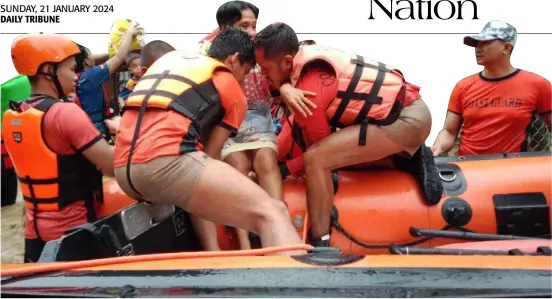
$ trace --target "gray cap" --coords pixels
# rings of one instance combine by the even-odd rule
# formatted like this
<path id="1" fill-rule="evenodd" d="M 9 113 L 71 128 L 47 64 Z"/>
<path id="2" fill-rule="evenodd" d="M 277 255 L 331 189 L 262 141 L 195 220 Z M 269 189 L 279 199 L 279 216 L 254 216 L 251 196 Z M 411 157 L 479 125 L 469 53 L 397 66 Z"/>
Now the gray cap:
<path id="1" fill-rule="evenodd" d="M 517 38 L 517 29 L 508 23 L 496 20 L 494 20 L 487 23 L 480 33 L 476 35 L 468 36 L 464 37 L 464 44 L 473 47 L 477 46 L 478 42 L 483 41 L 487 41 L 499 39 L 508 43 L 515 45 Z"/>

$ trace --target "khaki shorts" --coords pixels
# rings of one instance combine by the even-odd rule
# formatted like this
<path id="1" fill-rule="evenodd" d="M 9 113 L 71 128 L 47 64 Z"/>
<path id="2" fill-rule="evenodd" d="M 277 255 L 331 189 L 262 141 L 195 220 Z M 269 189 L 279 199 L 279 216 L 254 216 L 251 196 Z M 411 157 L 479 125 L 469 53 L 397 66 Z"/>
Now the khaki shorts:
<path id="1" fill-rule="evenodd" d="M 398 119 L 393 124 L 386 126 L 380 126 L 381 129 L 386 136 L 397 145 L 404 150 L 403 154 L 411 156 L 418 150 L 420 146 L 424 144 L 431 131 L 432 119 L 429 109 L 422 99 L 419 98 L 406 107 L 404 107 Z"/>
<path id="2" fill-rule="evenodd" d="M 128 195 L 134 198 L 150 201 L 155 203 L 175 205 L 185 209 L 187 203 L 193 192 L 196 183 L 203 173 L 205 168 L 211 159 L 203 152 L 197 151 L 178 156 L 164 157 L 160 157 L 143 164 L 132 164 L 130 168 L 130 175 L 133 186 L 141 195 L 137 194 L 131 187 L 127 179 L 126 170 L 126 166 L 115 168 L 115 177 L 122 190 Z"/>

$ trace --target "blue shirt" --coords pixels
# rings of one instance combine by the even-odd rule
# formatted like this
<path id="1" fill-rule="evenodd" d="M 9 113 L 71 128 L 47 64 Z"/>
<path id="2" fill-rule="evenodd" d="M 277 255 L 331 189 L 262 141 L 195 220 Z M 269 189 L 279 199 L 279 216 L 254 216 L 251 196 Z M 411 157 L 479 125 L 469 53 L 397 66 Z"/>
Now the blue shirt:
<path id="1" fill-rule="evenodd" d="M 77 95 L 83 109 L 91 119 L 97 129 L 104 134 L 107 132 L 107 128 L 104 122 L 105 118 L 105 97 L 102 85 L 109 80 L 109 76 L 110 74 L 108 65 L 105 62 L 104 64 L 92 67 L 80 74 L 77 85 Z"/>
<path id="2" fill-rule="evenodd" d="M 132 79 L 129 79 L 125 82 L 120 91 L 119 96 L 121 98 L 125 101 L 128 97 L 133 91 L 135 84 L 136 86 L 137 81 L 131 78 Z"/>

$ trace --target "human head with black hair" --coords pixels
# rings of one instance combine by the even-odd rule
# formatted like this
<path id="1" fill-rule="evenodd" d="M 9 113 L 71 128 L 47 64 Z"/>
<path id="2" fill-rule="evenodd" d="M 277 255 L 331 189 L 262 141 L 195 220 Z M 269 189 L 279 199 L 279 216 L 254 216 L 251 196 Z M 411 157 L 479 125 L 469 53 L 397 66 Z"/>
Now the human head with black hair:
<path id="1" fill-rule="evenodd" d="M 133 79 L 139 79 L 142 77 L 140 61 L 141 59 L 141 55 L 137 53 L 131 53 L 126 57 L 125 61 L 128 68 L 129 73 L 132 75 Z"/>
<path id="2" fill-rule="evenodd" d="M 279 88 L 281 85 L 289 80 L 293 69 L 293 60 L 299 49 L 299 41 L 295 32 L 289 25 L 282 23 L 274 23 L 269 25 L 258 33 L 254 40 L 254 46 L 256 61 L 261 66 L 263 74 L 267 76 L 272 86 Z"/>
<path id="3" fill-rule="evenodd" d="M 148 43 L 142 48 L 141 53 L 141 74 L 143 75 L 152 64 L 159 58 L 167 53 L 176 50 L 171 45 L 163 41 L 159 40 L 155 40 Z"/>
<path id="4" fill-rule="evenodd" d="M 76 74 L 81 73 L 95 65 L 95 61 L 91 58 L 91 51 L 86 47 L 77 43 L 78 49 L 79 47 L 80 52 L 79 54 L 75 56 L 76 62 L 77 64 L 75 70 Z"/>
<path id="5" fill-rule="evenodd" d="M 253 43 L 248 34 L 238 29 L 228 28 L 224 30 L 213 40 L 208 52 L 208 56 L 223 62 L 230 70 L 239 82 L 242 82 L 245 76 L 255 64 L 255 56 L 253 50 Z"/>
<path id="6" fill-rule="evenodd" d="M 300 41 L 299 44 L 300 46 L 305 45 L 314 45 L 317 43 L 313 40 L 302 40 L 304 41 Z"/>
<path id="7" fill-rule="evenodd" d="M 248 2 L 247 1 L 236 1 L 230 1 L 223 4 L 218 8 L 216 15 L 217 22 L 221 31 L 229 27 L 239 29 L 247 33 L 252 38 L 255 36 L 256 32 L 257 19 L 259 14 L 259 9 L 254 5 Z"/>

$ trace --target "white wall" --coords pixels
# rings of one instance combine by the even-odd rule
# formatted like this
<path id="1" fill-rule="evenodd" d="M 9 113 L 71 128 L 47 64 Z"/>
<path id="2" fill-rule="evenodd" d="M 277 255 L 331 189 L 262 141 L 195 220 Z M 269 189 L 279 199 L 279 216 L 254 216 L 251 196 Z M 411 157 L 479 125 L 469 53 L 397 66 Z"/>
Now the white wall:
<path id="1" fill-rule="evenodd" d="M 378 9 L 374 9 L 375 20 L 368 20 L 370 13 L 370 0 L 317 1 L 313 0 L 249 0 L 260 8 L 258 30 L 275 21 L 287 22 L 299 33 L 318 33 L 316 34 L 300 34 L 299 39 L 314 39 L 319 43 L 354 52 L 395 66 L 401 69 L 409 81 L 422 87 L 422 95 L 430 107 L 434 119 L 432 131 L 426 143 L 431 145 L 443 124 L 450 92 L 457 81 L 482 69 L 475 64 L 474 49 L 463 45 L 463 35 L 478 33 L 487 21 L 494 19 L 506 21 L 517 27 L 519 33 L 517 45 L 513 55 L 514 66 L 535 72 L 552 81 L 552 31 L 552 0 L 476 0 L 479 20 L 470 20 L 473 13 L 470 7 L 463 12 L 464 20 L 437 21 L 433 20 L 389 20 L 385 14 Z M 226 0 L 177 1 L 170 5 L 168 1 L 114 1 L 114 13 L 60 13 L 61 24 L 0 24 L 0 83 L 16 75 L 10 56 L 10 46 L 16 35 L 4 33 L 48 32 L 65 33 L 77 42 L 85 45 L 96 53 L 107 53 L 108 34 L 81 34 L 86 33 L 107 33 L 116 17 L 134 19 L 141 23 L 149 33 L 146 38 L 146 42 L 156 39 L 163 39 L 179 49 L 193 47 L 207 33 L 217 27 L 215 16 L 216 8 Z M 50 12 L 53 5 L 83 3 L 74 1 L 60 0 L 50 3 Z M 321 34 L 330 33 L 418 33 L 414 34 Z M 30 0 L 25 3 L 39 6 L 42 1 Z M 439 6 L 445 16 L 448 3 L 444 3 Z M 105 4 L 110 2 L 90 0 L 85 3 Z M 198 34 L 158 34 L 154 33 L 202 33 Z M 388 6 L 389 0 L 379 0 Z"/>

